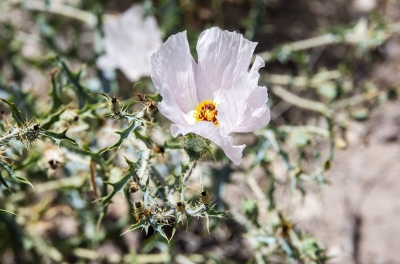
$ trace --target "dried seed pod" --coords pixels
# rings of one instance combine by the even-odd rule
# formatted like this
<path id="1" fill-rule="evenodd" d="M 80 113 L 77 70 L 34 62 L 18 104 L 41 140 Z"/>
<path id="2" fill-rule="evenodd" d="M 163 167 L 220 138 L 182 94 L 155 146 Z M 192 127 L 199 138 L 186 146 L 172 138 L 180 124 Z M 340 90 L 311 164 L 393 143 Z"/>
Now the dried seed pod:
<path id="1" fill-rule="evenodd" d="M 110 111 L 111 112 L 115 115 L 119 115 L 122 109 L 122 105 L 120 101 L 119 101 L 115 96 L 111 98 L 111 99 L 107 104 L 108 107 Z"/>
<path id="2" fill-rule="evenodd" d="M 140 202 L 135 202 L 134 205 L 134 212 L 136 220 L 137 221 L 139 221 L 143 219 L 143 218 L 147 218 L 150 215 L 151 211 L 152 210 L 148 209 L 145 207 L 143 202 L 142 201 Z"/>
<path id="3" fill-rule="evenodd" d="M 211 203 L 211 199 L 212 195 L 207 191 L 202 191 L 200 194 L 200 203 L 204 204 L 205 205 L 209 205 Z"/>
<path id="4" fill-rule="evenodd" d="M 159 154 L 164 154 L 165 152 L 165 148 L 163 146 L 155 145 L 153 148 L 153 152 Z"/>
<path id="5" fill-rule="evenodd" d="M 52 159 L 48 161 L 48 163 L 51 169 L 53 170 L 57 169 L 57 168 L 60 163 L 59 161 Z"/>
<path id="6" fill-rule="evenodd" d="M 279 225 L 280 235 L 283 237 L 289 237 L 289 233 L 292 229 L 293 227 L 291 222 L 285 218 L 281 212 L 278 213 L 278 214 L 280 221 L 280 227 Z"/>
<path id="7" fill-rule="evenodd" d="M 135 193 L 140 190 L 140 186 L 139 183 L 133 180 L 130 184 L 129 188 L 129 192 L 131 193 Z"/>
<path id="8" fill-rule="evenodd" d="M 178 212 L 183 213 L 185 212 L 186 208 L 186 206 L 184 202 L 177 202 L 176 204 L 176 208 Z"/>
<path id="9" fill-rule="evenodd" d="M 147 110 L 148 114 L 149 113 L 157 109 L 157 103 L 155 101 L 148 99 L 147 98 L 147 102 L 144 105 Z"/>

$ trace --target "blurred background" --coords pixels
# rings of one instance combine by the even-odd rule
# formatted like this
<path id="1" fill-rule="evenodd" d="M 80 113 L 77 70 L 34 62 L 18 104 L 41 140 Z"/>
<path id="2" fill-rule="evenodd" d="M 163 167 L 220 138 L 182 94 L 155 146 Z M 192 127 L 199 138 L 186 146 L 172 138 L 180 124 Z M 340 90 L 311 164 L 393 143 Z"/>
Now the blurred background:
<path id="1" fill-rule="evenodd" d="M 149 76 L 149 57 L 170 35 L 186 30 L 192 53 L 196 61 L 196 43 L 200 32 L 213 26 L 243 34 L 245 38 L 259 43 L 255 52 L 267 62 L 261 70 L 260 84 L 269 88 L 271 124 L 253 134 L 235 135 L 235 142 L 247 144 L 243 165 L 236 167 L 222 160 L 220 151 L 215 153 L 217 165 L 212 165 L 213 158 L 205 160 L 204 166 L 208 172 L 202 182 L 212 190 L 218 211 L 227 212 L 227 217 L 212 223 L 208 234 L 203 219 L 193 219 L 188 226 L 182 225 L 169 245 L 162 237 L 136 230 L 120 236 L 132 219 L 129 199 L 117 194 L 103 216 L 100 230 L 96 225 L 102 210 L 90 188 L 87 161 L 60 149 L 62 154 L 49 142 L 42 142 L 28 151 L 17 145 L 4 154 L 15 171 L 28 180 L 29 184 L 10 183 L 12 191 L 2 186 L 0 194 L 0 208 L 16 213 L 0 212 L 0 261 L 4 263 L 310 263 L 399 263 L 400 229 L 398 222 L 400 215 L 400 162 L 399 136 L 400 128 L 400 104 L 398 100 L 400 84 L 400 2 L 396 0 L 227 0 L 204 1 L 192 0 L 126 1 L 119 0 L 1 0 L 0 8 L 0 97 L 13 101 L 28 119 L 39 116 L 44 120 L 54 101 L 54 77 L 63 66 L 54 63 L 57 57 L 67 61 L 69 71 L 82 73 L 79 80 L 89 94 L 103 92 L 125 100 L 135 97 L 131 86 L 140 80 L 139 91 L 151 94 L 156 92 Z M 73 127 L 70 135 L 82 144 L 105 147 L 119 138 L 112 132 L 120 128 L 111 121 L 98 119 L 90 135 L 97 138 L 94 143 L 81 134 L 92 125 L 72 122 L 83 106 L 82 101 L 63 100 L 66 108 L 71 110 L 67 125 L 59 120 L 54 129 Z M 125 144 L 113 168 L 116 175 L 126 168 L 121 154 L 135 158 L 136 152 Z M 153 136 L 159 144 L 168 139 L 169 122 L 159 115 L 158 120 L 162 128 Z M 172 167 L 180 167 L 179 151 L 164 153 Z M 203 172 L 198 168 L 188 189 L 194 192 L 199 188 L 199 177 Z M 293 229 L 300 238 L 299 247 L 290 235 L 284 235 Z M 61 181 L 65 176 L 83 174 L 83 179 Z M 309 254 L 303 234 L 316 240 L 308 240 L 314 251 Z M 264 227 L 270 231 L 264 238 L 255 234 Z M 63 168 L 48 168 L 51 160 L 59 162 Z M 328 258 L 314 257 L 320 246 Z M 164 157 L 158 156 L 155 160 L 162 164 Z M 0 109 L 11 114 L 5 104 Z M 74 98 L 67 90 L 65 98 Z"/>

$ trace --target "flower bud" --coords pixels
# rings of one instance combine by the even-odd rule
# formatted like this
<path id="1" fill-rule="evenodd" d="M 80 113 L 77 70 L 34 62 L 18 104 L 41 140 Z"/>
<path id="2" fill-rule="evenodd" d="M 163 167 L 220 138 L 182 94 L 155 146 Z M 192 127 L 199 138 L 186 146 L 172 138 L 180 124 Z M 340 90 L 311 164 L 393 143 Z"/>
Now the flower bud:
<path id="1" fill-rule="evenodd" d="M 187 137 L 183 144 L 183 148 L 187 155 L 188 155 L 191 162 L 196 161 L 205 157 L 208 152 L 209 154 L 210 150 L 210 144 L 206 139 L 199 137 Z"/>

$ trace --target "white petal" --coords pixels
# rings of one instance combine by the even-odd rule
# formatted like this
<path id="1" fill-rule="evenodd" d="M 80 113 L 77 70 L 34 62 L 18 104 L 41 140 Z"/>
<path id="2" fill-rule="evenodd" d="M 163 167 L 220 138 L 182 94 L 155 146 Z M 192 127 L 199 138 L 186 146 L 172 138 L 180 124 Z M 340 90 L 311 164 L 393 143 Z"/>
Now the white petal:
<path id="1" fill-rule="evenodd" d="M 227 157 L 236 165 L 240 165 L 241 162 L 242 152 L 246 145 L 234 146 L 232 137 L 228 136 L 221 136 L 217 127 L 213 123 L 204 121 L 202 122 L 198 122 L 192 125 L 186 126 L 186 127 L 175 124 L 171 125 L 171 134 L 175 137 L 180 134 L 185 135 L 189 133 L 194 133 L 210 140 L 217 145 L 221 147 Z"/>
<path id="2" fill-rule="evenodd" d="M 163 101 L 158 103 L 158 108 L 161 113 L 171 121 L 174 123 L 185 126 L 187 125 L 184 114 L 181 110 L 176 101 L 173 95 L 170 91 L 166 91 L 163 95 Z"/>
<path id="3" fill-rule="evenodd" d="M 168 38 L 168 40 L 151 56 L 151 76 L 157 90 L 163 96 L 166 91 L 170 91 L 174 97 L 181 110 L 186 113 L 194 109 L 199 103 L 197 95 L 196 85 L 194 75 L 194 69 L 196 65 L 191 55 L 186 35 L 186 32 L 182 32 Z"/>
<path id="4" fill-rule="evenodd" d="M 245 108 L 242 115 L 239 119 L 236 128 L 232 131 L 236 132 L 240 132 L 244 133 L 253 131 L 261 128 L 268 124 L 270 120 L 270 110 L 266 104 L 268 100 L 268 93 L 266 88 L 258 86 L 258 81 L 261 74 L 258 73 L 259 69 L 265 65 L 264 61 L 261 57 L 257 56 L 250 71 L 248 75 L 248 85 L 245 103 Z"/>
<path id="5" fill-rule="evenodd" d="M 221 89 L 232 89 L 242 72 L 247 72 L 255 47 L 258 44 L 245 39 L 242 35 L 235 32 L 223 31 L 216 27 L 202 32 L 197 43 L 198 63 L 196 78 L 199 99 L 202 101 L 213 98 L 214 91 Z"/>
<path id="6" fill-rule="evenodd" d="M 151 16 L 144 17 L 145 13 L 143 5 L 134 5 L 118 17 L 107 15 L 104 22 L 104 31 L 105 35 L 104 39 L 105 59 L 100 57 L 97 64 L 100 69 L 107 71 L 111 69 L 119 68 L 130 81 L 135 82 L 142 76 L 150 76 L 150 58 L 152 53 L 160 46 L 162 42 L 160 34 L 155 18 Z"/>
<path id="7" fill-rule="evenodd" d="M 220 90 L 215 93 L 215 99 L 218 104 L 217 107 L 218 114 L 217 117 L 220 127 L 220 131 L 222 135 L 227 135 L 234 130 L 238 123 L 245 110 L 246 104 L 247 84 L 247 80 L 248 76 L 247 72 L 243 72 L 240 78 L 233 89 L 229 90 Z"/>
<path id="8" fill-rule="evenodd" d="M 115 59 L 114 61 L 113 58 L 107 55 L 103 55 L 99 57 L 96 62 L 97 67 L 105 71 L 110 71 L 115 70 L 118 66 Z"/>
<path id="9" fill-rule="evenodd" d="M 268 93 L 266 88 L 258 86 L 250 94 L 246 101 L 246 105 L 244 111 L 235 128 L 232 132 L 240 132 L 244 133 L 253 131 L 261 128 L 268 124 L 270 120 L 270 110 L 266 104 L 268 100 Z"/>
<path id="10" fill-rule="evenodd" d="M 260 75 L 258 71 L 259 71 L 259 69 L 265 66 L 265 62 L 264 61 L 261 57 L 257 55 L 255 60 L 249 73 L 248 78 L 248 84 L 250 88 L 249 91 L 249 95 L 257 86 L 258 88 L 258 83 Z"/>

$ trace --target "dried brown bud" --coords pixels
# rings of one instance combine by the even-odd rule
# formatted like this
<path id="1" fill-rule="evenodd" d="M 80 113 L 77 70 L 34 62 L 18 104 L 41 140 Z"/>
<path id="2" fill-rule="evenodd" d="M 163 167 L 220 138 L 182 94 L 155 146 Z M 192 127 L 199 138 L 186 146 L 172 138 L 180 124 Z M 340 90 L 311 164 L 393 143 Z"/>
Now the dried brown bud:
<path id="1" fill-rule="evenodd" d="M 202 191 L 201 194 L 200 198 L 200 202 L 205 205 L 209 205 L 211 202 L 211 197 L 212 195 L 207 191 Z"/>
<path id="2" fill-rule="evenodd" d="M 154 154 L 155 153 L 160 154 L 164 154 L 165 152 L 165 148 L 162 146 L 157 145 L 153 147 Z"/>

